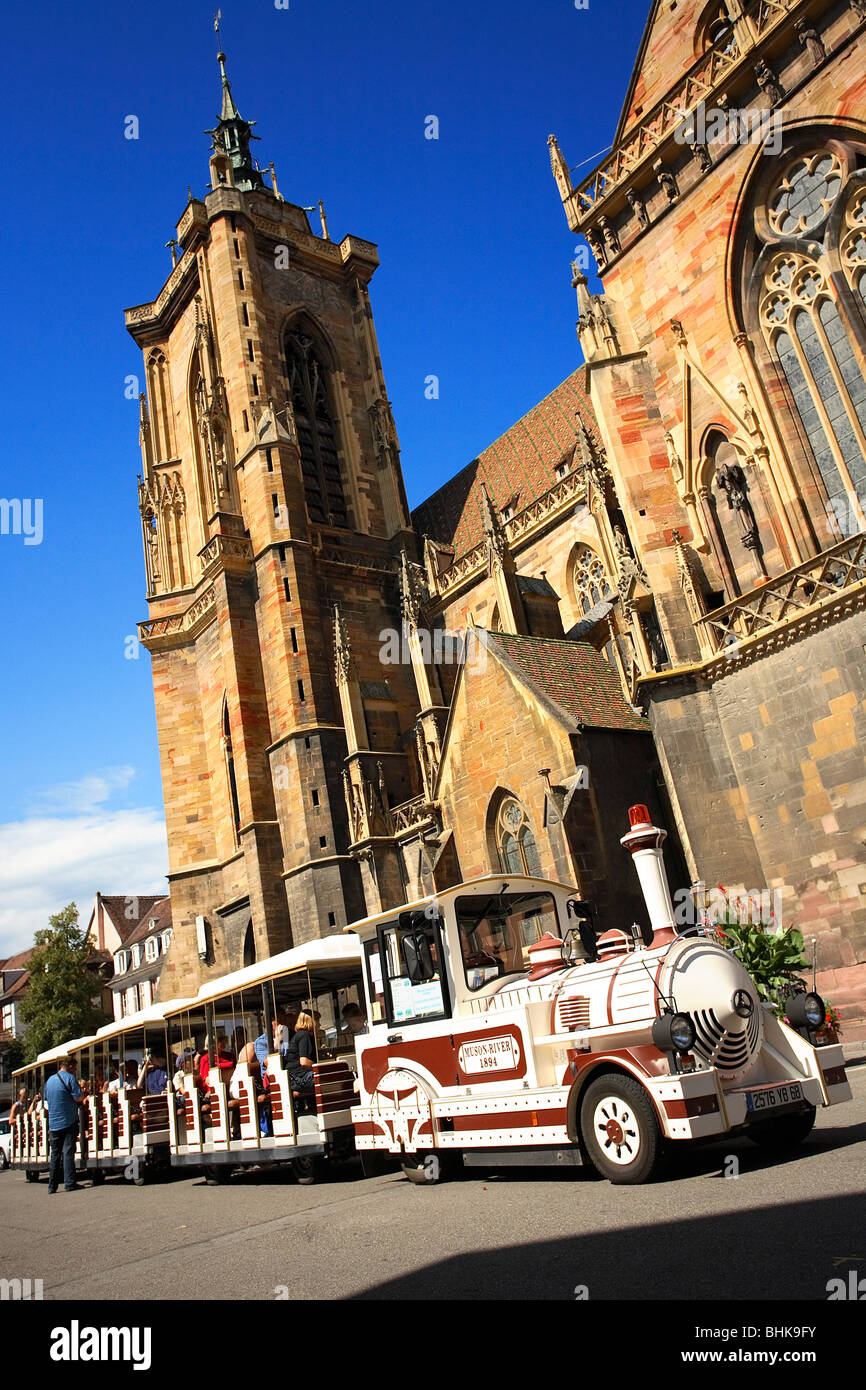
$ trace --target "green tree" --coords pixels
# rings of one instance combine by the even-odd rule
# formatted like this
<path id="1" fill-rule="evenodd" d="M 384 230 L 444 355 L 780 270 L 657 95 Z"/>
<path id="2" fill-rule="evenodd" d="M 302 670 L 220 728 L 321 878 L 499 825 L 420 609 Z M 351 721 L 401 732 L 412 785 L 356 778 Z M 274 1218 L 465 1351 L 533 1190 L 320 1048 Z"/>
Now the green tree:
<path id="1" fill-rule="evenodd" d="M 36 949 L 29 962 L 30 978 L 21 1006 L 22 1021 L 26 1024 L 25 1042 L 26 1060 L 31 1062 L 39 1053 L 73 1039 L 93 1033 L 106 1019 L 100 1002 L 101 978 L 86 966 L 93 947 L 80 925 L 77 906 L 72 903 L 49 919 L 49 926 L 36 932 L 34 942 Z"/>

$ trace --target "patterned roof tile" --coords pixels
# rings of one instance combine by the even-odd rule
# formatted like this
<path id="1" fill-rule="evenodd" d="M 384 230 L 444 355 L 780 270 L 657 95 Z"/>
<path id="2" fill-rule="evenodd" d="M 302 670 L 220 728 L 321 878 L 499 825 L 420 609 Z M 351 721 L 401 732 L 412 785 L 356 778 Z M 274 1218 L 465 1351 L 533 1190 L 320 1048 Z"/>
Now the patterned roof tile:
<path id="1" fill-rule="evenodd" d="M 413 519 L 417 532 L 453 548 L 458 558 L 481 542 L 484 534 L 480 499 L 482 482 L 499 510 L 511 502 L 515 514 L 549 490 L 557 482 L 555 468 L 564 461 L 570 461 L 577 438 L 575 415 L 578 410 L 592 439 L 600 439 L 594 412 L 581 384 L 584 368 L 579 368 L 470 463 L 414 510 Z"/>
<path id="2" fill-rule="evenodd" d="M 618 677 L 603 656 L 587 643 L 490 632 L 484 637 L 491 650 L 515 676 L 530 687 L 538 696 L 551 702 L 582 727 L 649 732 L 648 722 L 635 714 L 624 699 Z"/>

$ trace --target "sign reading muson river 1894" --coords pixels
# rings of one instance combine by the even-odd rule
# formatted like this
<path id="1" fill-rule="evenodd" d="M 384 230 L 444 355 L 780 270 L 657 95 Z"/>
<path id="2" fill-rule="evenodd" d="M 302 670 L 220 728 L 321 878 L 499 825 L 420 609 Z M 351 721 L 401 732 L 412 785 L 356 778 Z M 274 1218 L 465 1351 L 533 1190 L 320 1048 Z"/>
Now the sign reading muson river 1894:
<path id="1" fill-rule="evenodd" d="M 517 1065 L 519 1053 L 516 1041 L 512 1036 L 500 1036 L 463 1043 L 459 1048 L 458 1057 L 459 1066 L 465 1074 L 484 1073 L 503 1070 L 510 1071 Z"/>

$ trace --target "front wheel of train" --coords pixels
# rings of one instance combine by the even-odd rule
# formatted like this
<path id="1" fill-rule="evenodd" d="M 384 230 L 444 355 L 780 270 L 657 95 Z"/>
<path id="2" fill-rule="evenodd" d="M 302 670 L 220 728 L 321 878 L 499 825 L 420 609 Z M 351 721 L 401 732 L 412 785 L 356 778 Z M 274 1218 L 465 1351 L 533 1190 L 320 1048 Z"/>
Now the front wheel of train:
<path id="1" fill-rule="evenodd" d="M 580 1128 L 587 1155 L 598 1172 L 614 1184 L 638 1184 L 651 1181 L 660 1172 L 665 1156 L 665 1144 L 652 1104 L 642 1086 L 630 1076 L 607 1074 L 589 1084 L 582 1098 L 580 1110 Z"/>

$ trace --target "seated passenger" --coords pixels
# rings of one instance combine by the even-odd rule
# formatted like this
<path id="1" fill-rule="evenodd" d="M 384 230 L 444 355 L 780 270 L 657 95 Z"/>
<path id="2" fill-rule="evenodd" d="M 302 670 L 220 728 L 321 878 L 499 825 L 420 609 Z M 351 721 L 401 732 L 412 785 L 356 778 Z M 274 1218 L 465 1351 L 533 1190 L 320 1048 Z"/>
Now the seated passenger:
<path id="1" fill-rule="evenodd" d="M 163 1056 L 147 1053 L 138 1074 L 137 1083 L 139 1088 L 145 1091 L 147 1095 L 155 1095 L 165 1093 L 168 1083 L 168 1074 Z"/>
<path id="2" fill-rule="evenodd" d="M 10 1129 L 14 1127 L 16 1121 L 20 1115 L 23 1116 L 26 1112 L 28 1108 L 27 1094 L 27 1088 L 23 1087 L 18 1090 L 17 1097 L 13 1103 L 10 1110 L 9 1117 Z"/>
<path id="3" fill-rule="evenodd" d="M 235 1058 L 227 1048 L 224 1034 L 218 1034 L 214 1064 L 218 1069 L 218 1073 L 222 1075 L 223 1080 L 227 1080 L 227 1073 L 231 1073 L 235 1065 Z M 211 1068 L 210 1053 L 210 1040 L 206 1038 L 206 1051 L 202 1054 L 199 1066 L 199 1075 L 207 1087 L 209 1074 Z"/>
<path id="4" fill-rule="evenodd" d="M 344 1006 L 341 1012 L 341 1016 L 344 1028 L 349 1033 L 349 1043 L 353 1041 L 354 1037 L 368 1034 L 367 1018 L 357 1003 L 351 1002 Z"/>
<path id="5" fill-rule="evenodd" d="M 272 1035 L 273 1047 L 269 1047 L 266 1032 L 259 1036 L 253 1044 L 254 1053 L 264 1073 L 267 1058 L 271 1051 L 279 1052 L 286 1066 L 287 1050 L 297 1015 L 296 1011 L 278 1007 L 272 1023 Z"/>
<path id="6" fill-rule="evenodd" d="M 308 1094 L 314 1093 L 314 1078 L 312 1069 L 316 1058 L 315 1033 L 315 1020 L 310 1012 L 302 1011 L 297 1017 L 295 1030 L 289 1042 L 286 1055 L 286 1065 L 292 1090 Z"/>

